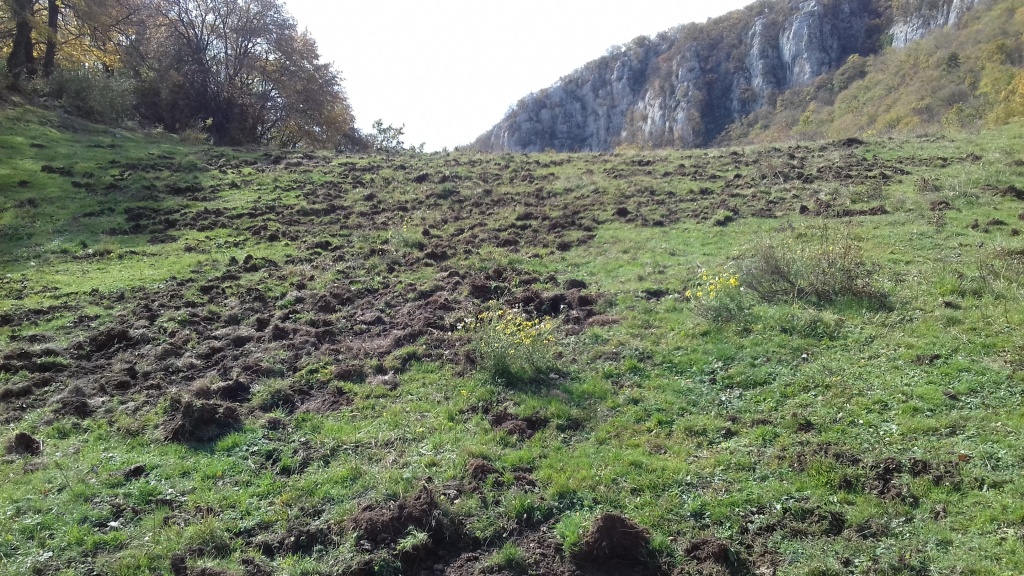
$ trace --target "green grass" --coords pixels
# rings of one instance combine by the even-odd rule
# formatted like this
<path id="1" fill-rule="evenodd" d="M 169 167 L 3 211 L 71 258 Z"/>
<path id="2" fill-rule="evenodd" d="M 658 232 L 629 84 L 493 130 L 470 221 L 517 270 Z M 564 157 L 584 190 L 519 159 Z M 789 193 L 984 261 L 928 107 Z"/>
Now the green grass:
<path id="1" fill-rule="evenodd" d="M 154 340 L 112 360 L 110 366 L 153 363 L 152 351 L 192 332 L 181 353 L 199 357 L 209 335 L 226 327 L 249 327 L 252 319 L 232 307 L 259 292 L 271 322 L 335 327 L 347 335 L 365 329 L 348 311 L 316 312 L 304 304 L 341 285 L 390 319 L 421 290 L 426 300 L 453 269 L 468 279 L 497 267 L 515 272 L 509 291 L 531 274 L 547 292 L 574 277 L 602 296 L 597 312 L 618 319 L 558 337 L 557 374 L 527 386 L 509 386 L 475 371 L 455 354 L 472 342 L 453 338 L 449 355 L 434 354 L 429 334 L 361 362 L 395 374 L 396 388 L 341 372 L 350 357 L 276 349 L 262 361 L 277 372 L 256 376 L 243 427 L 207 445 L 189 446 L 162 441 L 169 391 L 196 393 L 194 374 L 129 392 L 98 392 L 94 415 L 75 419 L 46 404 L 66 387 L 64 379 L 28 398 L 40 401 L 23 411 L 8 403 L 5 437 L 24 429 L 43 441 L 43 455 L 0 459 L 0 573 L 170 574 L 170 555 L 183 552 L 191 565 L 241 572 L 253 560 L 283 574 L 340 574 L 368 564 L 382 574 L 411 568 L 400 561 L 431 545 L 431 533 L 414 528 L 389 547 L 367 552 L 344 526 L 362 507 L 410 497 L 426 482 L 481 554 L 481 566 L 523 574 L 540 570 L 521 537 L 548 530 L 566 555 L 579 547 L 593 518 L 605 510 L 625 515 L 652 531 L 656 553 L 670 565 L 691 566 L 684 549 L 696 537 L 721 537 L 750 565 L 772 566 L 780 574 L 1011 574 L 1024 572 L 1024 483 L 1021 479 L 1024 381 L 1021 237 L 1010 234 L 1024 205 L 997 192 L 1011 185 L 1024 189 L 1024 126 L 928 140 L 871 140 L 856 156 L 906 166 L 910 174 L 882 185 L 866 203 L 856 201 L 869 184 L 823 182 L 741 192 L 769 193 L 788 202 L 776 219 L 750 217 L 746 204 L 727 226 L 714 226 L 717 208 L 656 227 L 614 217 L 615 208 L 637 201 L 638 187 L 656 191 L 649 212 L 704 205 L 694 190 L 722 183 L 663 174 L 704 161 L 722 175 L 760 169 L 731 165 L 727 151 L 623 155 L 324 157 L 291 171 L 267 162 L 264 153 L 186 147 L 169 137 L 99 129 L 30 109 L 0 110 L 0 176 L 5 192 L 0 220 L 0 315 L 36 315 L 0 326 L 0 347 L 6 353 L 31 345 L 33 333 L 58 346 L 51 361 L 65 378 L 92 385 L 67 347 L 111 322 L 137 321 L 143 302 L 181 285 L 182 303 L 158 314 L 147 327 Z M 751 300 L 742 320 L 704 321 L 683 296 L 699 269 L 733 271 L 763 238 L 810 242 L 824 225 L 843 232 L 861 248 L 891 306 L 875 307 L 856 301 Z M 590 232 L 594 239 L 563 250 L 547 245 L 461 247 L 457 230 L 492 226 L 500 238 L 525 210 L 568 210 L 562 201 L 595 198 L 594 207 L 581 209 L 591 230 L 569 229 L 566 242 Z M 124 206 L 144 206 L 184 219 L 205 209 L 224 212 L 210 225 L 104 234 L 129 225 Z M 795 207 L 829 191 L 848 194 L 849 206 L 886 204 L 888 215 L 834 219 L 800 216 Z M 260 545 L 298 527 L 325 526 L 332 540 L 288 556 L 264 557 Z M 325 414 L 294 412 L 297 392 L 339 390 L 348 402 Z M 890 457 L 902 463 L 895 497 L 884 499 L 869 487 L 878 463 Z M 528 439 L 496 429 L 487 418 L 500 411 L 542 422 Z M 499 471 L 476 490 L 446 494 L 444 487 L 466 483 L 471 459 L 485 459 Z M 425 226 L 443 238 L 452 257 L 439 265 L 408 264 L 433 241 L 419 233 Z M 39 169 L 45 162 L 95 174 L 81 189 Z M 458 190 L 448 212 L 420 201 L 446 186 Z M 373 208 L 369 192 L 404 211 L 344 218 Z M 203 375 L 207 387 L 247 376 L 228 368 Z M 278 267 L 246 272 L 238 264 L 246 255 L 273 260 Z M 910 472 L 914 458 L 951 473 L 942 479 Z M 462 287 L 453 318 L 480 312 Z M 168 186 L 183 179 L 199 183 L 200 193 L 167 195 Z M 19 386 L 33 375 L 4 368 L 0 386 Z M 114 158 L 136 167 L 121 185 L 105 189 L 124 168 L 108 168 Z M 471 201 L 495 195 L 510 199 L 485 213 Z M 983 159 L 934 167 L 935 157 L 963 158 L 970 151 Z M 939 223 L 928 205 L 937 198 L 952 204 Z M 335 200 L 335 211 L 303 221 L 305 212 Z M 630 163 L 639 157 L 656 163 L 650 175 Z M 126 480 L 123 470 L 145 464 L 145 476 Z M 174 234 L 175 243 L 148 243 L 158 233 Z M 92 219 L 81 214 L 109 206 L 115 211 Z M 919 177 L 938 184 L 922 193 Z M 636 169 L 631 179 L 608 175 Z"/>

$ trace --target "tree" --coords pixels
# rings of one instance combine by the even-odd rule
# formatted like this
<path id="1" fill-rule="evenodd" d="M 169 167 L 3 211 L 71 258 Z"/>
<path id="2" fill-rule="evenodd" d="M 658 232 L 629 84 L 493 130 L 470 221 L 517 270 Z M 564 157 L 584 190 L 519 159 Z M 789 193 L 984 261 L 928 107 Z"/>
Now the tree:
<path id="1" fill-rule="evenodd" d="M 320 62 L 315 40 L 299 30 L 278 0 L 151 0 L 153 13 L 137 73 L 147 85 L 148 96 L 142 107 L 144 116 L 173 130 L 183 130 L 209 120 L 209 132 L 216 144 L 275 143 L 286 146 L 307 145 L 330 145 L 352 126 L 352 116 L 337 73 L 329 64 Z"/>
<path id="2" fill-rule="evenodd" d="M 8 71 L 14 79 L 35 76 L 36 71 L 35 64 L 34 47 L 32 37 L 32 23 L 34 4 L 34 0 L 6 0 L 11 15 L 15 22 L 15 29 L 10 52 L 6 61 Z"/>
<path id="3" fill-rule="evenodd" d="M 56 58 L 58 29 L 60 14 L 60 8 L 58 0 L 48 0 L 47 17 L 47 22 L 48 34 L 46 40 L 46 46 L 42 69 L 44 77 L 51 77 L 54 70 Z"/>
<path id="4" fill-rule="evenodd" d="M 59 67 L 76 68 L 81 66 L 110 69 L 117 66 L 125 48 L 142 24 L 141 16 L 143 6 L 150 0 L 0 0 L 0 46 L 7 55 L 8 68 L 18 77 L 34 76 L 37 71 L 37 61 L 42 58 L 41 70 L 44 77 L 50 77 Z M 38 52 L 40 46 L 44 46 L 42 53 Z"/>
<path id="5" fill-rule="evenodd" d="M 202 127 L 217 144 L 274 144 L 286 147 L 306 146 L 333 147 L 360 141 L 338 71 L 321 60 L 315 41 L 306 31 L 300 31 L 280 0 L 0 0 L 0 47 L 8 51 L 8 69 L 14 78 L 34 77 L 39 58 L 43 77 L 51 78 L 46 92 L 56 99 L 81 100 L 82 92 L 99 96 L 86 100 L 102 105 L 104 90 L 130 86 L 140 118 L 176 132 Z"/>

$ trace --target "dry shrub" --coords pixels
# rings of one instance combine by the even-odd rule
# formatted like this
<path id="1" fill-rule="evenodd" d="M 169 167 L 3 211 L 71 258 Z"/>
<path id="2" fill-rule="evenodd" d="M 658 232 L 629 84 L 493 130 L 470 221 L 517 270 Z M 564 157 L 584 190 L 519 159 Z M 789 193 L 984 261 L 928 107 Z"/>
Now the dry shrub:
<path id="1" fill-rule="evenodd" d="M 827 304 L 843 300 L 856 300 L 883 306 L 888 300 L 887 293 L 878 285 L 876 267 L 866 262 L 858 245 L 845 232 L 837 232 L 829 227 L 823 227 L 817 237 L 808 241 L 763 239 L 753 246 L 750 257 L 741 263 L 740 270 L 743 286 L 769 302 L 788 300 Z"/>

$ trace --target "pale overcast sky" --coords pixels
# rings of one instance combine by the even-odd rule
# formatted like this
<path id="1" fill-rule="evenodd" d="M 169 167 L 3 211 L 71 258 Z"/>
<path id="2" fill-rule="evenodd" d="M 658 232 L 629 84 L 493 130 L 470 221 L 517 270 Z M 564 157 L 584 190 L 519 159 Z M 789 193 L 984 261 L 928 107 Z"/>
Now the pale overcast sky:
<path id="1" fill-rule="evenodd" d="M 690 1 L 686 0 L 521 0 L 501 2 L 490 0 L 285 0 L 301 29 L 307 27 L 318 43 L 323 59 L 334 63 L 341 72 L 359 127 L 366 129 L 379 117 L 386 124 L 405 125 L 406 144 L 426 143 L 428 151 L 469 143 L 500 120 L 510 106 L 528 93 L 547 87 L 569 72 L 604 54 L 610 46 L 626 43 L 639 35 L 651 35 L 684 23 L 702 21 L 748 4 L 751 0 Z"/>

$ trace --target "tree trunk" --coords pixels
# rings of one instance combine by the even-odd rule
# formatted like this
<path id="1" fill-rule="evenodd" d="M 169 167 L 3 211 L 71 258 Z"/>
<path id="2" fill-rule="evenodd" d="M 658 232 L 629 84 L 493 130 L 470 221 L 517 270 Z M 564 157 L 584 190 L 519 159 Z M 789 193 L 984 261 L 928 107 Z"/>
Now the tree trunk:
<path id="1" fill-rule="evenodd" d="M 14 0 L 11 4 L 16 23 L 15 35 L 12 44 L 11 51 L 7 59 L 7 66 L 9 74 L 16 80 L 25 77 L 33 77 L 35 73 L 35 60 L 33 52 L 32 29 L 30 18 L 32 9 L 33 0 Z"/>
<path id="2" fill-rule="evenodd" d="M 48 0 L 48 25 L 49 33 L 46 43 L 46 49 L 43 61 L 42 71 L 45 78 L 49 78 L 52 74 L 54 70 L 57 47 L 57 39 L 60 10 L 58 0 Z"/>

